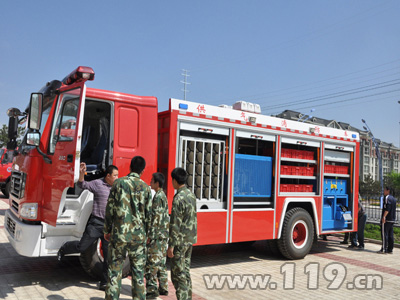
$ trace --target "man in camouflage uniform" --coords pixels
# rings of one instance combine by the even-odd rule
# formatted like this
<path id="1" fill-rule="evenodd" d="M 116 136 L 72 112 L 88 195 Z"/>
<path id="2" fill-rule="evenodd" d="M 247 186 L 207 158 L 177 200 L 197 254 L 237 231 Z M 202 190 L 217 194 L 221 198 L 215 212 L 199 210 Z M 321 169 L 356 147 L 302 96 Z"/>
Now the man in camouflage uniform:
<path id="1" fill-rule="evenodd" d="M 173 200 L 171 213 L 168 249 L 167 253 L 171 260 L 171 278 L 176 291 L 177 300 L 183 300 L 192 299 L 192 286 L 190 274 L 190 268 L 192 249 L 192 245 L 197 242 L 197 217 L 196 200 L 195 196 L 185 185 L 188 175 L 186 171 L 182 168 L 175 168 L 171 173 L 173 187 L 177 190 Z"/>
<path id="2" fill-rule="evenodd" d="M 153 198 L 152 207 L 152 219 L 147 244 L 146 279 L 146 299 L 155 299 L 160 295 L 168 295 L 168 276 L 166 266 L 166 258 L 169 229 L 169 223 L 168 200 L 162 188 L 165 181 L 164 175 L 161 173 L 153 173 L 150 185 L 151 187 L 156 193 Z M 159 288 L 157 288 L 157 277 L 159 282 Z"/>
<path id="3" fill-rule="evenodd" d="M 132 274 L 132 299 L 145 300 L 144 272 L 146 257 L 145 250 L 148 230 L 151 218 L 151 205 L 152 201 L 150 188 L 140 177 L 145 167 L 145 161 L 143 157 L 135 156 L 131 161 L 130 169 L 131 173 L 126 176 L 116 180 L 111 189 L 106 209 L 106 214 L 104 228 L 104 235 L 106 239 L 110 241 L 108 256 L 108 279 L 105 298 L 106 300 L 119 299 L 121 284 L 123 264 L 127 255 L 130 261 Z"/>

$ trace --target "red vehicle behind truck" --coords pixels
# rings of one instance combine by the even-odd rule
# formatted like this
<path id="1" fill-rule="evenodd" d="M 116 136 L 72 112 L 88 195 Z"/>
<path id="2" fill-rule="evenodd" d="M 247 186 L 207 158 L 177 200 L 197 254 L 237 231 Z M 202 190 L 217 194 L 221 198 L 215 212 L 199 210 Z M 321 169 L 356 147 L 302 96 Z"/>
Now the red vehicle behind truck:
<path id="1" fill-rule="evenodd" d="M 7 149 L 3 148 L 1 149 L 0 150 L 0 187 L 1 191 L 6 198 L 10 197 L 9 196 L 9 192 L 11 184 L 11 177 L 12 167 L 13 155 L 14 151 L 8 151 Z"/>
<path id="2" fill-rule="evenodd" d="M 93 195 L 77 188 L 80 161 L 88 165 L 88 174 L 85 179 L 90 180 L 103 176 L 105 168 L 110 164 L 117 165 L 120 175 L 128 174 L 130 161 L 133 156 L 140 155 L 146 159 L 147 165 L 142 178 L 148 183 L 153 172 L 160 171 L 167 177 L 166 188 L 170 208 L 174 193 L 168 174 L 177 166 L 185 168 L 189 174 L 187 185 L 197 197 L 198 233 L 198 245 L 265 240 L 289 259 L 299 259 L 308 254 L 317 235 L 338 232 L 354 231 L 357 226 L 359 143 L 359 133 L 286 120 L 259 114 L 253 105 L 240 105 L 234 109 L 174 99 L 170 99 L 169 110 L 158 112 L 157 98 L 131 95 L 86 87 L 85 82 L 94 79 L 94 71 L 87 67 L 79 67 L 62 80 L 50 82 L 37 93 L 32 94 L 28 111 L 22 112 L 15 108 L 9 110 L 10 124 L 16 123 L 22 118 L 27 118 L 27 131 L 13 163 L 10 197 L 10 207 L 5 216 L 5 227 L 9 241 L 19 254 L 27 256 L 55 256 L 61 245 L 67 241 L 80 239 L 91 211 Z M 89 253 L 81 259 L 83 266 L 93 265 L 93 260 L 102 260 L 98 245 L 93 245 Z M 16 126 L 9 126 L 12 131 Z"/>

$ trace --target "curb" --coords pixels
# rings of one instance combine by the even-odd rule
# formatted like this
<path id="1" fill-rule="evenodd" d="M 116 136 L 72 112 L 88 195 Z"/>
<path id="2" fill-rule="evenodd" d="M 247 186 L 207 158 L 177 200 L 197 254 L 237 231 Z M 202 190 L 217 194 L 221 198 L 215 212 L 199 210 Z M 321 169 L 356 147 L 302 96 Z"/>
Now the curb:
<path id="1" fill-rule="evenodd" d="M 370 243 L 374 244 L 378 244 L 381 245 L 382 243 L 382 241 L 381 240 L 377 240 L 368 238 L 364 238 L 364 241 Z M 343 235 L 345 234 L 340 234 L 336 233 L 338 234 L 331 234 L 337 237 L 339 237 L 343 238 Z M 394 248 L 400 248 L 400 244 L 394 243 Z"/>

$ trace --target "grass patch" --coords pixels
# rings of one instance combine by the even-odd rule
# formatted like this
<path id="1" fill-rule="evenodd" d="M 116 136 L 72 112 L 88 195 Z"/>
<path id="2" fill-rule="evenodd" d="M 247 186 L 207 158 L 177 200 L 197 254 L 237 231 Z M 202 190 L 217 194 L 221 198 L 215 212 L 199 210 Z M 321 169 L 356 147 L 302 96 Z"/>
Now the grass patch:
<path id="1" fill-rule="evenodd" d="M 381 229 L 379 225 L 371 224 L 366 224 L 364 234 L 366 239 L 367 238 L 378 240 L 381 240 Z M 396 244 L 400 244 L 400 228 L 396 227 L 393 228 L 394 234 L 394 239 Z"/>

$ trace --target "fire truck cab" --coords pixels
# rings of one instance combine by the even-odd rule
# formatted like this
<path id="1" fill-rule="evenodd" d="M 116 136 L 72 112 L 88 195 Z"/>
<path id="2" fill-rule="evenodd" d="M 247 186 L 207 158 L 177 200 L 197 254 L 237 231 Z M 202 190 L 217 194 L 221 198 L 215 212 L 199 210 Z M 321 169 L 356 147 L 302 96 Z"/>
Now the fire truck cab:
<path id="1" fill-rule="evenodd" d="M 198 245 L 263 240 L 270 240 L 269 244 L 290 259 L 299 259 L 308 254 L 316 235 L 335 232 L 354 231 L 357 226 L 359 133 L 318 126 L 262 115 L 251 104 L 239 105 L 234 109 L 175 99 L 170 99 L 169 110 L 158 113 L 157 98 L 132 95 L 85 87 L 86 80 L 94 80 L 94 71 L 87 67 L 79 67 L 62 80 L 50 82 L 37 93 L 32 94 L 28 110 L 24 112 L 14 109 L 9 110 L 10 121 L 26 114 L 28 120 L 27 131 L 14 159 L 9 200 L 10 207 L 5 216 L 5 228 L 9 241 L 19 254 L 27 256 L 55 256 L 61 245 L 67 241 L 80 239 L 92 209 L 93 194 L 77 187 L 80 162 L 85 162 L 89 168 L 85 181 L 103 177 L 106 166 L 113 164 L 118 167 L 120 176 L 128 175 L 131 158 L 136 155 L 144 156 L 147 164 L 142 179 L 149 183 L 153 172 L 160 171 L 166 176 L 166 190 L 170 209 L 174 193 L 169 174 L 176 167 L 184 167 L 189 174 L 187 185 L 197 197 Z M 98 271 L 89 268 L 93 259 L 102 260 L 98 243 L 85 255 L 81 255 L 82 266 L 93 275 Z"/>

